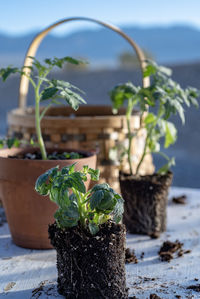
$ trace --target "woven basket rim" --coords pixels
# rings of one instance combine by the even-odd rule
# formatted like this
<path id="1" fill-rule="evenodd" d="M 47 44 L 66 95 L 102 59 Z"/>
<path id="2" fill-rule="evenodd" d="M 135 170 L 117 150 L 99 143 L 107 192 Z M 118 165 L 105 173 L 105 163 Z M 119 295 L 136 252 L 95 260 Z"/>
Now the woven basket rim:
<path id="1" fill-rule="evenodd" d="M 50 120 L 56 120 L 61 119 L 59 120 L 66 119 L 85 119 L 89 119 L 93 118 L 101 120 L 104 119 L 108 118 L 110 119 L 123 118 L 127 117 L 125 115 L 126 110 L 127 109 L 123 108 L 120 109 L 120 113 L 115 115 L 111 113 L 112 114 L 104 114 L 102 111 L 102 114 L 96 115 L 94 111 L 94 114 L 90 114 L 86 112 L 86 115 L 83 114 L 79 115 L 82 106 L 80 107 L 78 111 L 74 111 L 68 107 L 62 106 L 57 107 L 55 106 L 56 107 L 52 107 L 48 110 L 52 110 L 55 112 L 64 109 L 69 112 L 69 115 L 58 115 L 60 114 L 52 115 L 48 115 L 48 114 L 43 117 L 43 119 Z M 16 117 L 28 119 L 33 119 L 35 118 L 34 114 L 34 110 L 35 110 L 34 106 L 29 106 L 25 109 L 21 108 L 15 108 L 8 112 L 8 115 L 9 119 L 13 117 Z M 110 109 L 111 112 L 113 107 L 109 106 L 99 106 L 87 105 L 87 109 L 94 108 L 99 111 L 102 109 L 106 109 L 106 108 Z M 139 110 L 133 110 L 132 116 L 139 116 L 140 114 Z M 45 108 L 41 107 L 41 110 Z"/>

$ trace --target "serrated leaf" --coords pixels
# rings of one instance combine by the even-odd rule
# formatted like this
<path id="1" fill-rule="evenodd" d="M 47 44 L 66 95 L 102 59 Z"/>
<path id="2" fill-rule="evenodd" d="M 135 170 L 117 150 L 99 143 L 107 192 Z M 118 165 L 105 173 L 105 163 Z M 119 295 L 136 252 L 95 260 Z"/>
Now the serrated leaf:
<path id="1" fill-rule="evenodd" d="M 55 96 L 56 92 L 57 94 L 58 89 L 55 87 L 47 87 L 49 88 L 45 88 L 42 93 L 41 100 L 41 101 L 46 100 L 54 96 Z"/>
<path id="2" fill-rule="evenodd" d="M 91 210 L 92 210 L 96 209 L 99 205 L 101 201 L 104 197 L 104 194 L 103 190 L 97 190 L 97 191 L 93 193 L 90 199 L 90 206 Z"/>
<path id="3" fill-rule="evenodd" d="M 10 67 L 9 65 L 9 67 L 1 69 L 0 72 L 0 76 L 1 76 L 3 81 L 4 81 L 12 74 L 14 74 L 18 72 L 19 73 L 21 73 L 21 70 L 15 67 Z"/>
<path id="4" fill-rule="evenodd" d="M 100 190 L 108 190 L 109 191 L 110 190 L 110 186 L 106 183 L 101 183 L 103 184 L 97 184 L 94 186 L 93 187 L 91 190 L 93 192 Z"/>
<path id="5" fill-rule="evenodd" d="M 96 181 L 98 181 L 99 180 L 100 172 L 98 169 L 94 170 L 96 169 L 89 168 L 88 171 L 89 175 L 90 173 L 91 179 L 91 180 Z"/>
<path id="6" fill-rule="evenodd" d="M 175 142 L 177 138 L 177 131 L 173 123 L 166 122 L 166 127 L 165 142 L 164 147 L 167 148 L 172 144 L 175 143 Z"/>

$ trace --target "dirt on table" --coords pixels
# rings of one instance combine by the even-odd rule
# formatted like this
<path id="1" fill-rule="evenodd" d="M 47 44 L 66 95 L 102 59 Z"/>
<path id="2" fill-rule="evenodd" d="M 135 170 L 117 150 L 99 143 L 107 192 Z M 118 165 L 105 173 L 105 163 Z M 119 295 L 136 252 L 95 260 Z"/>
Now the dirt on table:
<path id="1" fill-rule="evenodd" d="M 150 295 L 149 299 L 163 299 L 160 297 L 156 294 L 150 294 Z"/>
<path id="2" fill-rule="evenodd" d="M 186 288 L 194 291 L 199 292 L 200 292 L 200 284 L 196 284 L 198 285 L 191 285 Z"/>
<path id="3" fill-rule="evenodd" d="M 185 250 L 182 248 L 184 244 L 182 243 L 178 240 L 174 241 L 176 242 L 167 241 L 163 242 L 163 243 L 158 253 L 160 257 L 161 261 L 167 261 L 169 262 L 176 257 L 180 257 L 191 252 L 191 250 Z"/>
<path id="4" fill-rule="evenodd" d="M 185 195 L 180 195 L 182 196 L 174 197 L 172 198 L 172 202 L 176 204 L 180 204 L 185 205 L 187 202 L 187 196 Z"/>
<path id="5" fill-rule="evenodd" d="M 126 248 L 125 255 L 125 263 L 132 263 L 137 264 L 138 262 L 138 260 L 136 256 L 135 255 L 135 251 L 130 249 L 131 248 Z"/>

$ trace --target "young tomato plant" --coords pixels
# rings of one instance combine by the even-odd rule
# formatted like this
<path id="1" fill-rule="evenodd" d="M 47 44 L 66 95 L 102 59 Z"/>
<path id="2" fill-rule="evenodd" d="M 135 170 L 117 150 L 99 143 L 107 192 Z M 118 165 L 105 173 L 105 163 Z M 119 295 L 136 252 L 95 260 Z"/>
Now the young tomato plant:
<path id="1" fill-rule="evenodd" d="M 118 224 L 121 220 L 123 212 L 123 200 L 120 195 L 115 192 L 108 184 L 97 184 L 87 192 L 84 183 L 87 179 L 87 175 L 90 175 L 91 180 L 97 181 L 99 178 L 99 170 L 92 169 L 87 166 L 83 167 L 82 171 L 75 171 L 75 164 L 65 167 L 60 170 L 56 167 L 49 170 L 40 176 L 36 181 L 35 190 L 41 195 L 45 196 L 49 195 L 50 200 L 58 205 L 58 209 L 54 216 L 58 227 L 63 228 L 67 228 L 79 225 L 80 224 L 82 228 L 89 228 L 91 234 L 96 234 L 99 229 L 99 225 L 104 223 L 111 219 Z"/>
<path id="2" fill-rule="evenodd" d="M 83 62 L 70 57 L 49 59 L 45 59 L 42 65 L 34 56 L 29 58 L 33 60 L 32 67 L 21 67 L 23 68 L 9 67 L 0 69 L 0 76 L 4 82 L 11 74 L 18 73 L 21 75 L 28 77 L 29 81 L 32 85 L 34 89 L 35 99 L 35 124 L 37 137 L 37 141 L 40 149 L 43 161 L 47 159 L 47 155 L 41 130 L 41 121 L 49 107 L 54 104 L 61 104 L 60 100 L 63 100 L 69 104 L 74 110 L 78 109 L 80 104 L 86 104 L 85 100 L 81 97 L 80 93 L 84 93 L 82 91 L 68 82 L 61 80 L 52 79 L 48 79 L 47 76 L 54 67 L 62 68 L 63 64 L 67 62 L 77 65 Z M 49 104 L 41 111 L 40 108 L 40 102 L 50 100 Z"/>
<path id="3" fill-rule="evenodd" d="M 116 86 L 110 93 L 111 100 L 113 105 L 113 111 L 115 114 L 122 105 L 127 102 L 126 116 L 128 132 L 128 148 L 125 148 L 121 156 L 127 155 L 130 169 L 130 175 L 133 174 L 131 154 L 131 146 L 133 138 L 138 136 L 140 130 L 145 127 L 146 131 L 145 145 L 139 162 L 136 169 L 136 175 L 138 174 L 142 163 L 147 154 L 154 153 L 161 155 L 167 160 L 166 164 L 158 170 L 158 173 L 165 174 L 175 162 L 174 158 L 170 158 L 160 150 L 162 140 L 164 140 L 164 147 L 167 148 L 175 142 L 177 138 L 177 130 L 174 124 L 169 120 L 172 115 L 177 114 L 179 115 L 183 124 L 185 123 L 184 109 L 184 105 L 188 106 L 193 105 L 198 106 L 197 98 L 198 98 L 200 94 L 197 89 L 190 87 L 184 89 L 176 82 L 171 79 L 171 70 L 162 66 L 158 66 L 155 62 L 148 61 L 147 66 L 143 74 L 144 77 L 151 76 L 151 83 L 149 87 L 144 88 L 135 86 L 130 82 Z M 133 132 L 131 130 L 131 118 L 132 112 L 135 107 L 140 108 L 141 118 L 141 125 L 139 129 Z M 151 108 L 153 108 L 151 112 L 146 113 Z"/>

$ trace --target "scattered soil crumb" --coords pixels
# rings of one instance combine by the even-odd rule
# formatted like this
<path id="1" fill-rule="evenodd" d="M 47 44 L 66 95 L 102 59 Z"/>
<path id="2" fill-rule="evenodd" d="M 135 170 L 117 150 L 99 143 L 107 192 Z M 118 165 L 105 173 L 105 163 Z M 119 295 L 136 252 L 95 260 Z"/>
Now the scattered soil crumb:
<path id="1" fill-rule="evenodd" d="M 127 299 L 139 299 L 135 296 L 131 296 Z"/>
<path id="2" fill-rule="evenodd" d="M 195 281 L 199 281 L 199 279 L 198 278 L 194 278 Z"/>
<path id="3" fill-rule="evenodd" d="M 172 198 L 172 202 L 176 204 L 183 204 L 183 205 L 187 203 L 187 196 L 185 195 L 180 195 L 182 196 L 174 197 Z"/>
<path id="4" fill-rule="evenodd" d="M 162 298 L 155 294 L 150 294 L 150 297 L 148 298 L 153 299 L 162 299 Z"/>
<path id="5" fill-rule="evenodd" d="M 189 289 L 190 289 L 197 292 L 200 292 L 200 284 L 196 285 L 191 285 L 186 288 Z"/>
<path id="6" fill-rule="evenodd" d="M 43 289 L 43 287 L 46 285 L 44 284 L 48 281 L 45 280 L 45 281 L 40 282 L 39 287 L 34 289 L 33 291 L 32 289 L 32 297 L 38 298 L 42 295 Z"/>
<path id="7" fill-rule="evenodd" d="M 144 254 L 146 253 L 142 252 L 140 256 L 141 260 L 142 259 L 144 258 Z"/>
<path id="8" fill-rule="evenodd" d="M 177 257 L 180 257 L 191 252 L 191 250 L 185 250 L 181 247 L 183 247 L 183 243 L 179 242 L 181 241 L 176 240 L 175 242 L 167 241 L 163 242 L 163 243 L 158 253 L 161 259 L 161 261 L 166 261 L 170 262 L 170 260 L 174 258 L 174 254 L 177 253 Z"/>
<path id="9" fill-rule="evenodd" d="M 9 282 L 4 289 L 5 292 L 7 292 L 11 290 L 16 284 L 16 282 Z"/>
<path id="10" fill-rule="evenodd" d="M 160 237 L 160 232 L 154 232 L 148 235 L 153 239 L 156 239 Z"/>
<path id="11" fill-rule="evenodd" d="M 135 253 L 133 249 L 131 252 L 130 248 L 126 248 L 125 257 L 125 263 L 133 263 L 137 264 L 138 262 L 138 260 L 136 256 L 135 257 Z"/>
<path id="12" fill-rule="evenodd" d="M 180 295 L 176 295 L 175 298 L 180 299 L 181 299 L 181 296 Z"/>

